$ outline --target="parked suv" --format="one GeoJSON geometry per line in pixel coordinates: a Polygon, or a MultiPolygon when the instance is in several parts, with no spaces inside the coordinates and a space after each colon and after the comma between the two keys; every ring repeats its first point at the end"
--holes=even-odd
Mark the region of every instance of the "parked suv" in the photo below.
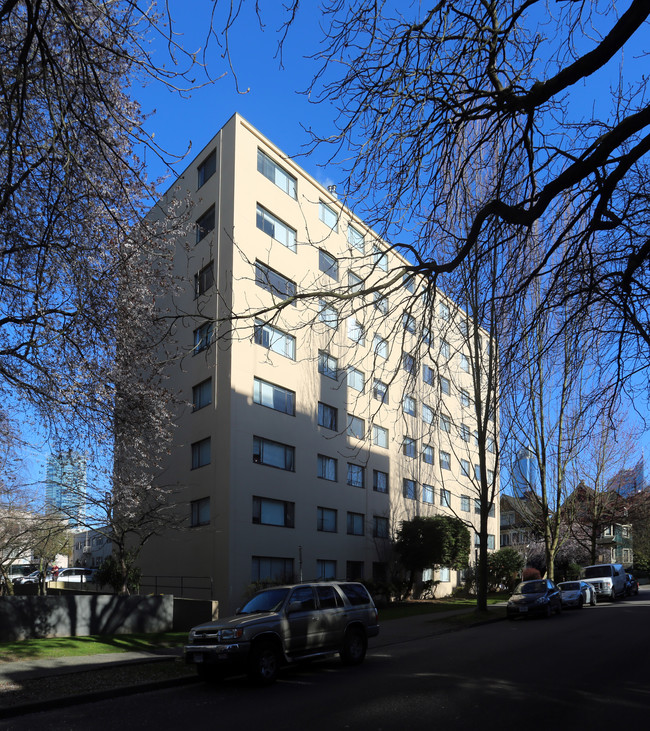
{"type": "Polygon", "coordinates": [[[273,587],[259,592],[233,616],[217,620],[194,627],[189,634],[188,644],[184,649],[186,662],[195,665],[200,678],[209,679],[232,672],[245,671],[255,681],[264,684],[274,682],[282,664],[339,653],[343,662],[352,665],[364,662],[368,638],[378,635],[378,614],[370,595],[362,584],[350,582],[323,582],[273,587]]]}

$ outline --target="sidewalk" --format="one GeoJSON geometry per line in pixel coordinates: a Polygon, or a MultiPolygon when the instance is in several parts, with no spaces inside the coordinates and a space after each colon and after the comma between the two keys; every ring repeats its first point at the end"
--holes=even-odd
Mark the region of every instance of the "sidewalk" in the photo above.
{"type": "MultiPolygon", "coordinates": [[[[55,707],[136,693],[148,689],[169,687],[198,681],[194,668],[184,664],[181,647],[149,652],[131,652],[10,662],[0,662],[0,719],[55,707]]],[[[472,613],[473,607],[436,614],[426,614],[382,622],[380,609],[380,635],[369,642],[369,650],[454,631],[475,624],[455,626],[445,621],[451,617],[472,613]]],[[[495,612],[495,617],[479,620],[476,624],[493,621],[502,617],[495,612]]]]}

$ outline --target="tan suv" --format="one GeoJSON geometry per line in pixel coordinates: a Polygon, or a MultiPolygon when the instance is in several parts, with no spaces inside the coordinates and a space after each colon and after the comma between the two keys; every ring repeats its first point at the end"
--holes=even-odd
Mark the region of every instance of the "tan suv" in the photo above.
{"type": "Polygon", "coordinates": [[[186,663],[194,664],[200,677],[210,679],[235,672],[247,672],[250,678],[262,684],[268,684],[276,680],[280,665],[339,653],[344,664],[360,664],[365,658],[368,638],[378,635],[378,614],[373,601],[363,584],[351,582],[323,582],[273,587],[259,592],[233,616],[200,625],[190,631],[188,645],[184,648],[186,663]]]}

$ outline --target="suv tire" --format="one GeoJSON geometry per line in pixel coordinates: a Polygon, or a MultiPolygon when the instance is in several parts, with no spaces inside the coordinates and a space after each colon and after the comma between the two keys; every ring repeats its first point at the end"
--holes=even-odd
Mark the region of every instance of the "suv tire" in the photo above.
{"type": "Polygon", "coordinates": [[[280,664],[280,654],[278,648],[273,642],[263,641],[252,648],[248,662],[248,676],[254,682],[260,685],[269,685],[276,681],[279,672],[280,664]]]}
{"type": "Polygon", "coordinates": [[[346,665],[356,665],[360,664],[364,661],[367,648],[367,639],[365,633],[358,628],[353,627],[347,630],[343,640],[343,644],[340,651],[340,655],[342,662],[346,665]]]}

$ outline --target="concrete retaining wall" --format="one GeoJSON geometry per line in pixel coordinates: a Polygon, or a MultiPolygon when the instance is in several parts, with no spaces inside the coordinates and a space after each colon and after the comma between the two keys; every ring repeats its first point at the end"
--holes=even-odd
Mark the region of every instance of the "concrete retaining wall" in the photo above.
{"type": "Polygon", "coordinates": [[[177,598],[170,595],[120,597],[106,594],[75,594],[63,592],[59,595],[37,596],[12,596],[0,597],[0,642],[4,642],[35,638],[81,636],[100,634],[124,634],[187,631],[194,626],[218,617],[218,601],[177,598]]]}

